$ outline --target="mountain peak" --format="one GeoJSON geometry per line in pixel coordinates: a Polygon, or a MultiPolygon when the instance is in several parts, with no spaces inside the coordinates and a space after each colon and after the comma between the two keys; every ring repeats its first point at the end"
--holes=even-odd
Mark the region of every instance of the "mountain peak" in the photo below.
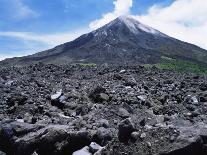
{"type": "Polygon", "coordinates": [[[140,31],[143,31],[147,33],[162,35],[163,34],[159,32],[159,31],[152,28],[148,26],[143,24],[137,20],[132,16],[126,15],[122,16],[120,16],[116,19],[114,19],[125,24],[130,30],[132,32],[136,34],[140,33],[140,31]]]}
{"type": "Polygon", "coordinates": [[[130,32],[136,35],[143,34],[147,34],[145,33],[156,36],[168,37],[168,36],[164,34],[153,28],[143,24],[137,20],[134,16],[127,15],[123,15],[118,17],[109,23],[98,29],[93,31],[96,37],[98,35],[103,35],[104,33],[105,37],[107,35],[107,31],[110,31],[112,27],[112,29],[117,29],[123,27],[127,27],[130,32]]]}

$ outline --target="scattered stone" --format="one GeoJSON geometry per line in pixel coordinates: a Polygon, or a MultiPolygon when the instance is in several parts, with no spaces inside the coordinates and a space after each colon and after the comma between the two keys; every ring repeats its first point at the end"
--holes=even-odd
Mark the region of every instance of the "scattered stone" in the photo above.
{"type": "Polygon", "coordinates": [[[142,133],[140,136],[141,139],[144,139],[146,137],[146,133],[142,133]]]}
{"type": "Polygon", "coordinates": [[[125,73],[127,71],[123,69],[124,70],[122,70],[118,73],[125,73]]]}
{"type": "Polygon", "coordinates": [[[140,95],[136,97],[138,98],[138,99],[144,102],[145,100],[146,102],[147,96],[143,95],[140,95]]]}
{"type": "Polygon", "coordinates": [[[90,92],[89,97],[90,98],[96,103],[105,101],[109,100],[109,97],[106,93],[106,89],[100,86],[97,87],[93,90],[90,92]]]}
{"type": "Polygon", "coordinates": [[[101,127],[108,128],[109,127],[109,123],[108,120],[104,119],[101,119],[99,122],[99,126],[101,127]]]}
{"type": "Polygon", "coordinates": [[[57,90],[56,94],[51,95],[51,100],[56,100],[60,98],[62,94],[62,89],[58,91],[57,90]]]}
{"type": "Polygon", "coordinates": [[[85,154],[92,154],[96,155],[107,154],[141,154],[143,155],[154,154],[165,155],[206,155],[207,135],[207,91],[204,77],[199,75],[182,73],[182,74],[166,70],[162,70],[136,66],[107,66],[86,68],[75,65],[45,65],[33,65],[25,67],[10,67],[0,68],[0,150],[10,155],[61,155],[72,154],[85,148],[85,154]],[[102,149],[95,148],[90,146],[91,142],[102,149]],[[50,94],[61,87],[62,90],[50,94]],[[124,72],[119,73],[120,69],[124,67],[124,72]]]}
{"type": "Polygon", "coordinates": [[[94,154],[95,153],[102,149],[104,147],[102,147],[98,144],[94,142],[91,142],[90,146],[89,144],[89,151],[94,154]]]}
{"type": "Polygon", "coordinates": [[[153,145],[149,142],[147,142],[148,149],[149,148],[153,147],[151,146],[153,145]]]}
{"type": "Polygon", "coordinates": [[[109,96],[108,95],[104,93],[100,93],[100,99],[104,101],[108,101],[109,100],[109,96]]]}
{"type": "Polygon", "coordinates": [[[95,134],[94,133],[93,139],[95,139],[95,141],[99,142],[99,144],[103,146],[107,144],[107,142],[108,142],[112,139],[112,135],[109,129],[106,129],[102,127],[98,128],[98,129],[95,134]]]}
{"type": "Polygon", "coordinates": [[[140,132],[133,132],[132,131],[131,136],[133,140],[137,140],[138,139],[140,134],[138,133],[140,132]]]}
{"type": "Polygon", "coordinates": [[[199,102],[196,96],[189,95],[188,94],[187,99],[188,104],[198,104],[199,102]]]}

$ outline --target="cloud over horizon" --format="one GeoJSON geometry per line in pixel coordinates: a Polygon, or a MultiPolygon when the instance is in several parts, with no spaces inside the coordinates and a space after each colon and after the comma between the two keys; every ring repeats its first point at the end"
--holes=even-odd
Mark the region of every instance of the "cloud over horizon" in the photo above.
{"type": "Polygon", "coordinates": [[[77,31],[69,32],[60,33],[50,34],[40,34],[28,32],[1,32],[0,30],[0,37],[10,37],[19,39],[28,41],[32,41],[41,42],[47,44],[49,46],[56,46],[56,45],[71,41],[74,39],[87,32],[87,30],[83,30],[85,29],[77,31]]]}

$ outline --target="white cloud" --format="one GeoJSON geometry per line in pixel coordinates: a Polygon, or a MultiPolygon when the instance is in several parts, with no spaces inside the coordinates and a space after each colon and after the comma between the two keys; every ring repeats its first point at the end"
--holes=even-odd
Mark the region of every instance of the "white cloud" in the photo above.
{"type": "Polygon", "coordinates": [[[23,3],[23,0],[13,0],[13,4],[14,4],[13,6],[16,11],[14,15],[13,13],[14,17],[21,19],[29,17],[38,17],[39,15],[39,14],[30,8],[30,7],[23,3]]]}
{"type": "Polygon", "coordinates": [[[133,3],[133,1],[131,0],[114,0],[113,4],[114,4],[115,8],[114,6],[114,10],[115,11],[104,14],[103,15],[101,19],[96,19],[98,20],[92,21],[89,25],[89,27],[93,30],[99,28],[104,25],[108,23],[113,20],[119,16],[129,14],[130,12],[130,8],[132,7],[133,3]]]}
{"type": "Polygon", "coordinates": [[[11,55],[3,54],[0,53],[0,61],[6,59],[6,58],[10,58],[17,57],[24,56],[24,54],[11,54],[13,55],[9,54],[11,55]]]}
{"type": "Polygon", "coordinates": [[[14,38],[27,41],[33,41],[40,42],[46,44],[51,47],[54,46],[70,41],[71,41],[76,38],[83,34],[84,33],[88,31],[84,29],[74,32],[69,32],[53,34],[49,34],[43,35],[45,34],[39,34],[28,32],[1,32],[0,30],[0,37],[5,37],[14,38]]]}
{"type": "Polygon", "coordinates": [[[207,1],[201,0],[175,0],[177,1],[173,2],[170,6],[164,7],[157,5],[152,6],[148,11],[149,12],[145,15],[137,15],[136,18],[143,23],[150,26],[155,28],[168,35],[187,42],[195,44],[203,48],[207,49],[207,40],[206,42],[207,36],[207,1]]]}
{"type": "Polygon", "coordinates": [[[14,20],[22,20],[22,19],[38,17],[39,15],[40,14],[35,11],[24,2],[24,0],[0,0],[1,10],[2,8],[1,13],[1,17],[8,18],[12,18],[14,20]]]}
{"type": "Polygon", "coordinates": [[[10,58],[12,56],[10,55],[6,55],[0,54],[0,61],[6,59],[6,58],[10,58]]]}
{"type": "Polygon", "coordinates": [[[49,34],[43,35],[45,34],[39,34],[28,32],[1,32],[0,30],[0,37],[5,37],[17,39],[22,42],[23,45],[18,45],[20,46],[14,47],[17,45],[12,45],[12,51],[8,52],[2,51],[2,54],[0,51],[0,60],[2,60],[6,58],[17,57],[33,54],[37,52],[45,50],[53,47],[63,43],[71,41],[83,34],[89,31],[86,29],[81,29],[83,30],[78,30],[73,32],[69,32],[53,34],[49,34]],[[4,54],[7,53],[9,54],[4,54]]]}

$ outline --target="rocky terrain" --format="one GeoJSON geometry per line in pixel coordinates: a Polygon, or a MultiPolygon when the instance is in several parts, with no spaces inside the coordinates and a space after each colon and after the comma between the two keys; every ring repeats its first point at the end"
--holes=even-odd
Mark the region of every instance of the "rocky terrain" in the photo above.
{"type": "Polygon", "coordinates": [[[38,64],[25,67],[16,67],[0,68],[0,155],[94,155],[170,155],[207,155],[207,81],[205,75],[183,74],[165,70],[159,70],[155,67],[151,68],[146,68],[142,66],[99,66],[95,67],[76,65],[49,65],[38,64]]]}

